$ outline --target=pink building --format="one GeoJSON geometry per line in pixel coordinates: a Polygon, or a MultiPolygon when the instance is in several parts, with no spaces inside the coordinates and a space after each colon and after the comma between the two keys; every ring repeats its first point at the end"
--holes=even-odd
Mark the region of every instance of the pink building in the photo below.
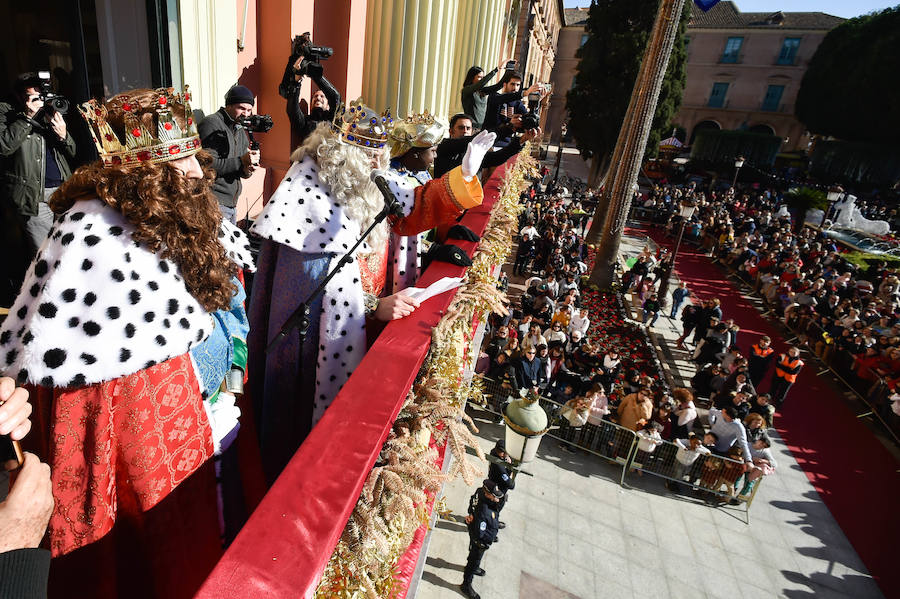
{"type": "Polygon", "coordinates": [[[691,3],[691,18],[686,39],[688,52],[687,79],[681,108],[674,120],[689,144],[700,129],[748,130],[776,135],[784,139],[783,151],[805,150],[809,141],[808,133],[794,115],[795,102],[802,78],[811,58],[829,30],[842,23],[844,19],[819,12],[742,13],[734,2],[724,1],[705,13],[691,3]]]}

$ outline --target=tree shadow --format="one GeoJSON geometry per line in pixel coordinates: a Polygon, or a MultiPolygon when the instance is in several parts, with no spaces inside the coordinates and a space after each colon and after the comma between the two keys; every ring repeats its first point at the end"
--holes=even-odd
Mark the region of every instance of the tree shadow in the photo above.
{"type": "Polygon", "coordinates": [[[430,584],[441,587],[461,593],[459,590],[459,584],[449,582],[430,571],[425,571],[422,576],[422,581],[428,582],[430,584]]]}
{"type": "Polygon", "coordinates": [[[442,558],[428,557],[426,560],[426,565],[436,568],[461,572],[465,571],[465,566],[463,565],[452,563],[442,558]]]}
{"type": "Polygon", "coordinates": [[[792,598],[815,597],[826,596],[830,593],[862,598],[883,596],[873,578],[865,574],[836,572],[836,566],[858,571],[864,569],[863,563],[836,522],[831,526],[823,526],[823,521],[831,515],[815,491],[811,490],[802,495],[810,501],[770,501],[772,507],[796,514],[797,518],[789,523],[807,535],[819,541],[819,546],[792,547],[797,554],[817,561],[821,571],[806,573],[789,570],[781,570],[783,577],[794,583],[808,587],[809,590],[799,589],[781,589],[784,596],[792,598]]]}
{"type": "Polygon", "coordinates": [[[447,530],[453,532],[467,532],[467,526],[462,523],[441,519],[436,522],[435,527],[436,528],[447,530]]]}

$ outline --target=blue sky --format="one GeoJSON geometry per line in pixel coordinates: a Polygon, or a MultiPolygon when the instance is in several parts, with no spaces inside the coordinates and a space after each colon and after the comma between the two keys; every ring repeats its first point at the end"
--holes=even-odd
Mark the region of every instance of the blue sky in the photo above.
{"type": "MultiPolygon", "coordinates": [[[[744,12],[774,12],[780,10],[787,12],[823,12],[834,15],[848,18],[894,6],[898,4],[900,0],[855,0],[851,2],[844,0],[736,0],[737,7],[744,12]]],[[[566,8],[589,5],[591,0],[563,0],[566,8]]]]}

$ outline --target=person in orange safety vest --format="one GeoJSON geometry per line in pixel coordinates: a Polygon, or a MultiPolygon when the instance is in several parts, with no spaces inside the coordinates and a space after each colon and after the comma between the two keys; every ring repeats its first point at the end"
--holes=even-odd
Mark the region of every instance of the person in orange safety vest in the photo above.
{"type": "Polygon", "coordinates": [[[789,389],[796,380],[797,376],[804,364],[804,362],[799,358],[800,350],[796,347],[791,347],[786,354],[780,354],[777,363],[770,392],[772,399],[776,406],[781,406],[789,389]]]}
{"type": "Polygon", "coordinates": [[[773,358],[774,351],[771,347],[771,340],[768,336],[764,336],[759,339],[757,343],[752,345],[748,358],[748,362],[749,378],[754,387],[758,387],[764,378],[766,373],[773,358]]]}

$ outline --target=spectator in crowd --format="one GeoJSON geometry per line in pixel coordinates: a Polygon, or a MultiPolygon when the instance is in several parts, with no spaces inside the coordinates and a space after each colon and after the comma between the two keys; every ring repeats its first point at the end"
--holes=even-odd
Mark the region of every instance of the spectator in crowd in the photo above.
{"type": "Polygon", "coordinates": [[[621,402],[617,410],[618,417],[620,425],[633,431],[638,431],[650,420],[653,414],[652,390],[648,387],[643,387],[636,392],[628,395],[621,402]]]}
{"type": "Polygon", "coordinates": [[[672,293],[672,305],[670,313],[670,318],[675,319],[679,310],[684,303],[690,296],[690,290],[686,287],[688,286],[683,280],[672,293]]]}
{"type": "Polygon", "coordinates": [[[697,306],[688,304],[682,311],[681,318],[683,329],[683,333],[676,341],[676,346],[682,349],[685,349],[684,342],[691,333],[696,328],[698,320],[700,316],[700,310],[697,306]]]}
{"type": "Polygon", "coordinates": [[[249,136],[242,125],[242,120],[252,114],[255,98],[252,91],[241,85],[233,85],[225,95],[225,104],[216,112],[206,117],[199,125],[199,132],[203,146],[213,157],[212,166],[216,173],[216,177],[212,190],[219,203],[223,216],[233,224],[237,222],[237,203],[242,188],[241,179],[249,178],[258,167],[260,158],[259,151],[249,149],[249,136]]]}
{"type": "Polygon", "coordinates": [[[661,307],[659,302],[655,293],[651,293],[647,299],[645,300],[642,308],[643,316],[642,322],[647,324],[648,328],[653,326],[658,318],[661,307]],[[647,322],[648,318],[651,319],[649,323],[647,322]]]}
{"type": "Polygon", "coordinates": [[[542,362],[537,357],[537,346],[531,345],[524,349],[524,353],[514,364],[514,368],[516,389],[525,389],[536,392],[540,392],[540,386],[546,382],[546,368],[542,362]]]}
{"type": "Polygon", "coordinates": [[[750,462],[751,458],[745,428],[738,418],[738,410],[733,406],[727,406],[723,409],[710,408],[708,415],[710,426],[710,431],[715,434],[717,438],[714,452],[726,457],[731,447],[735,445],[739,447],[746,462],[750,462]]]}

